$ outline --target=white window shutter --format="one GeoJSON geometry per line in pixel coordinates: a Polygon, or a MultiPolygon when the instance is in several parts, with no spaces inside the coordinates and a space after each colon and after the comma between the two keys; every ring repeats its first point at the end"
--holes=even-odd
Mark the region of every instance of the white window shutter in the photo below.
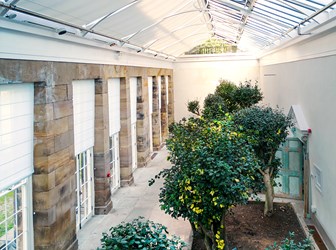
{"type": "Polygon", "coordinates": [[[77,80],[73,82],[73,105],[74,129],[75,155],[76,155],[94,146],[94,125],[95,93],[95,88],[93,80],[77,80]]]}
{"type": "Polygon", "coordinates": [[[137,78],[133,77],[134,78],[130,78],[130,96],[131,120],[131,124],[134,124],[136,122],[137,118],[137,78]]]}
{"type": "Polygon", "coordinates": [[[0,85],[0,191],[13,185],[32,174],[34,170],[33,165],[33,147],[34,103],[34,88],[33,84],[11,84],[9,85],[0,85]]]}
{"type": "Polygon", "coordinates": [[[168,96],[169,88],[169,80],[168,76],[165,76],[165,80],[166,94],[166,103],[168,106],[169,102],[169,94],[168,96]]]}
{"type": "Polygon", "coordinates": [[[120,132],[120,78],[114,78],[108,80],[108,90],[109,110],[109,135],[111,136],[116,133],[120,132]]]}
{"type": "Polygon", "coordinates": [[[150,116],[153,112],[153,79],[152,77],[148,77],[148,96],[149,110],[149,114],[150,116]]]}
{"type": "Polygon", "coordinates": [[[158,95],[159,105],[159,109],[161,109],[161,76],[160,76],[157,78],[158,82],[157,80],[158,90],[158,95]]]}

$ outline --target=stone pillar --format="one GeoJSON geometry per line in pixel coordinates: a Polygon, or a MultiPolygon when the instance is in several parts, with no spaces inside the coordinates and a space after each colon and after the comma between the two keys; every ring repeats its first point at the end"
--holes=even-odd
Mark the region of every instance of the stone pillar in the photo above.
{"type": "Polygon", "coordinates": [[[164,76],[162,76],[161,79],[161,127],[162,141],[164,142],[168,137],[168,110],[167,99],[167,95],[166,90],[167,92],[166,85],[166,80],[164,76]]]}
{"type": "Polygon", "coordinates": [[[130,185],[134,182],[132,167],[132,148],[131,125],[131,121],[130,98],[130,89],[129,78],[120,78],[120,107],[121,111],[120,115],[121,123],[121,128],[119,138],[120,136],[120,166],[121,182],[121,186],[125,186],[130,185]]]}
{"type": "Polygon", "coordinates": [[[108,173],[110,170],[109,139],[109,114],[108,91],[107,80],[95,79],[95,126],[94,161],[94,169],[95,197],[95,214],[107,214],[112,208],[111,192],[110,183],[110,178],[108,177],[108,173]]]}
{"type": "MultiPolygon", "coordinates": [[[[34,163],[35,171],[33,177],[33,182],[34,238],[35,250],[73,249],[77,249],[78,245],[76,234],[76,214],[75,209],[76,195],[75,162],[74,155],[72,89],[72,84],[57,83],[53,82],[52,76],[45,82],[40,82],[35,84],[34,92],[35,98],[34,117],[34,163]]],[[[53,76],[53,70],[46,67],[44,71],[49,70],[49,74],[53,76]]]]}
{"type": "Polygon", "coordinates": [[[168,107],[168,125],[172,124],[174,121],[174,87],[173,80],[172,76],[168,76],[168,96],[169,100],[168,107]]]}
{"type": "Polygon", "coordinates": [[[159,105],[159,96],[158,81],[158,77],[153,77],[153,105],[152,122],[153,142],[153,149],[155,150],[159,150],[161,147],[161,113],[159,105]]]}
{"type": "Polygon", "coordinates": [[[149,134],[148,136],[149,125],[148,118],[149,111],[148,106],[148,77],[144,78],[138,77],[137,110],[137,137],[138,167],[145,167],[150,159],[149,134]]]}

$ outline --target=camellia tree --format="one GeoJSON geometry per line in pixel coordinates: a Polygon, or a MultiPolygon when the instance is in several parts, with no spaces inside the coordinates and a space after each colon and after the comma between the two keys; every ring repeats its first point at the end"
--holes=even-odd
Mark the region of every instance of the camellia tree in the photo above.
{"type": "Polygon", "coordinates": [[[222,119],[225,115],[225,113],[233,113],[245,108],[250,107],[262,100],[263,96],[261,91],[258,86],[257,83],[253,85],[250,81],[246,81],[238,86],[232,82],[225,80],[221,79],[219,85],[217,86],[214,94],[209,94],[205,99],[203,105],[203,111],[200,106],[199,101],[196,100],[188,102],[188,111],[190,112],[208,119],[222,119]]]}
{"type": "Polygon", "coordinates": [[[274,186],[275,184],[274,179],[275,179],[281,166],[280,160],[275,157],[276,152],[281,144],[285,141],[289,131],[287,129],[293,125],[291,119],[285,115],[280,109],[273,109],[270,107],[263,107],[255,106],[238,111],[233,117],[235,124],[242,128],[245,134],[250,137],[255,153],[260,163],[260,168],[255,168],[262,174],[265,190],[266,189],[264,214],[270,217],[273,213],[274,186]]]}
{"type": "Polygon", "coordinates": [[[256,82],[255,84],[252,84],[251,81],[245,81],[244,83],[240,83],[238,87],[233,83],[229,81],[221,79],[220,84],[216,87],[215,94],[221,97],[224,101],[225,105],[230,113],[249,107],[257,103],[262,100],[263,96],[261,91],[256,82]]]}
{"type": "MultiPolygon", "coordinates": [[[[243,134],[236,129],[230,117],[226,116],[222,121],[212,121],[201,118],[190,118],[174,124],[170,128],[171,136],[167,141],[167,147],[170,153],[169,159],[172,164],[172,168],[161,171],[155,178],[164,177],[164,183],[160,193],[161,208],[174,218],[181,217],[188,219],[193,227],[202,235],[207,249],[227,249],[227,242],[225,230],[225,216],[231,208],[237,204],[246,203],[256,180],[254,168],[259,165],[252,148],[243,134]]],[[[152,178],[150,185],[156,180],[152,178]]]]}

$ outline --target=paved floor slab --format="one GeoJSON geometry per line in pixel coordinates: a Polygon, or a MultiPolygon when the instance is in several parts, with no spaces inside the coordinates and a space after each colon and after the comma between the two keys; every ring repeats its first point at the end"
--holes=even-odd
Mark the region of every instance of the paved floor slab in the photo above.
{"type": "Polygon", "coordinates": [[[190,242],[191,229],[188,221],[174,219],[167,215],[160,209],[158,196],[162,185],[162,179],[158,180],[155,184],[149,187],[148,184],[148,180],[153,177],[161,170],[165,168],[169,168],[170,164],[167,160],[167,150],[164,148],[159,151],[155,158],[149,163],[147,167],[137,169],[134,173],[134,183],[132,186],[120,188],[112,197],[113,203],[113,208],[109,214],[105,215],[97,215],[90,219],[78,233],[79,250],[86,250],[97,249],[100,245],[101,236],[103,232],[108,232],[109,228],[118,224],[124,221],[128,222],[137,217],[142,216],[153,221],[167,226],[169,233],[177,235],[187,242],[190,242]]]}

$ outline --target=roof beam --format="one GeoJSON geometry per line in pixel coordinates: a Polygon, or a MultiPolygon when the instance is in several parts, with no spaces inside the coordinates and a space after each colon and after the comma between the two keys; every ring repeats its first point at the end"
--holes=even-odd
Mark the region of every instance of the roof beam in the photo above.
{"type": "MultiPolygon", "coordinates": [[[[111,12],[106,15],[91,22],[87,24],[83,25],[83,27],[91,30],[95,27],[100,23],[106,19],[112,17],[112,16],[117,14],[130,7],[139,2],[141,0],[136,0],[122,7],[117,10],[111,12]]],[[[85,36],[88,32],[84,31],[82,35],[85,36]]]]}
{"type": "Polygon", "coordinates": [[[167,34],[162,37],[158,38],[153,41],[152,41],[149,43],[144,45],[144,48],[145,50],[150,48],[153,45],[160,40],[161,40],[172,35],[174,33],[180,30],[191,27],[196,26],[204,25],[206,23],[195,23],[197,24],[192,24],[180,26],[167,34]]]}
{"type": "Polygon", "coordinates": [[[195,0],[190,0],[185,4],[181,6],[181,7],[160,19],[152,24],[141,29],[136,32],[126,36],[122,38],[122,40],[129,41],[134,37],[139,34],[145,31],[158,25],[165,20],[169,18],[173,17],[182,13],[183,12],[177,12],[181,10],[195,0]]]}
{"type": "MultiPolygon", "coordinates": [[[[6,14],[9,10],[10,9],[5,8],[0,12],[0,16],[5,16],[6,14]]],[[[20,0],[13,0],[9,3],[6,4],[12,4],[13,5],[17,4],[20,0]]]]}
{"type": "Polygon", "coordinates": [[[159,49],[159,51],[163,51],[168,48],[172,46],[185,40],[185,39],[189,38],[193,36],[199,35],[206,34],[210,35],[209,32],[198,32],[198,31],[194,33],[186,36],[180,39],[173,43],[169,44],[169,45],[159,49]]]}

